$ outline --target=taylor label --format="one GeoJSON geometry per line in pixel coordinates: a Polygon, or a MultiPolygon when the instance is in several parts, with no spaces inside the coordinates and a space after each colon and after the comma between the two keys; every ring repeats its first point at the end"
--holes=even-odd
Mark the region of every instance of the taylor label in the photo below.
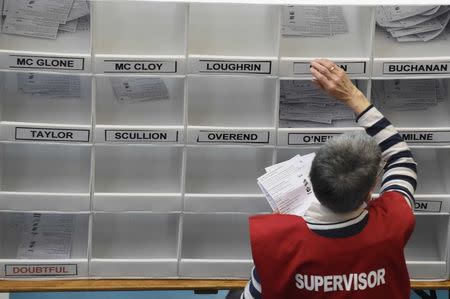
{"type": "Polygon", "coordinates": [[[85,59],[83,58],[64,57],[42,56],[16,55],[10,54],[8,64],[10,69],[44,69],[67,70],[84,70],[85,64],[85,59]]]}
{"type": "Polygon", "coordinates": [[[54,141],[77,142],[89,142],[90,133],[89,130],[77,129],[69,129],[47,128],[40,128],[20,127],[16,127],[15,132],[15,140],[25,140],[48,141],[54,141]]]}
{"type": "Polygon", "coordinates": [[[415,211],[424,212],[440,212],[441,210],[442,202],[440,201],[432,201],[420,200],[416,200],[414,209],[415,211]]]}
{"type": "MultiPolygon", "coordinates": [[[[348,74],[358,74],[362,75],[365,74],[366,70],[366,62],[336,62],[337,65],[341,68],[348,74]]],[[[293,65],[293,74],[298,75],[310,75],[310,63],[308,62],[294,62],[293,65]]]]}
{"type": "Polygon", "coordinates": [[[233,73],[256,74],[271,74],[272,61],[244,61],[214,60],[207,60],[199,59],[199,72],[214,73],[233,73]]]}
{"type": "Polygon", "coordinates": [[[247,131],[229,132],[231,131],[216,131],[213,130],[209,131],[199,131],[197,137],[197,142],[202,143],[243,143],[264,144],[268,144],[270,139],[270,132],[266,131],[261,132],[247,131]]]}
{"type": "Polygon", "coordinates": [[[295,145],[316,144],[321,144],[325,142],[329,139],[334,137],[340,134],[341,133],[288,133],[288,145],[295,145]]]}
{"type": "Polygon", "coordinates": [[[118,142],[135,142],[139,143],[152,142],[178,142],[178,131],[166,131],[144,130],[105,130],[105,141],[118,142]]]}
{"type": "Polygon", "coordinates": [[[19,277],[42,276],[62,276],[77,275],[77,264],[41,264],[37,265],[29,264],[21,264],[19,265],[5,265],[5,276],[10,277],[19,277]]]}
{"type": "Polygon", "coordinates": [[[177,73],[177,61],[160,61],[138,60],[104,60],[104,73],[177,73]]]}
{"type": "Polygon", "coordinates": [[[403,140],[409,143],[450,143],[450,131],[404,131],[400,132],[401,137],[402,135],[403,140]]]}
{"type": "Polygon", "coordinates": [[[450,62],[431,62],[427,63],[425,62],[385,62],[383,65],[383,74],[450,74],[450,62]]]}

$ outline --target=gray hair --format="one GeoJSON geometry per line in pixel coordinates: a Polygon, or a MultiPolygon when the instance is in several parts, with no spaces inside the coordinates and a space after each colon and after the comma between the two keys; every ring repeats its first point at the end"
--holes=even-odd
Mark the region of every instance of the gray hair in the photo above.
{"type": "Polygon", "coordinates": [[[312,164],[310,175],[312,185],[315,194],[320,203],[336,213],[346,213],[356,210],[366,200],[375,184],[381,159],[381,151],[374,139],[362,132],[351,132],[342,134],[329,140],[318,150],[312,164]]]}

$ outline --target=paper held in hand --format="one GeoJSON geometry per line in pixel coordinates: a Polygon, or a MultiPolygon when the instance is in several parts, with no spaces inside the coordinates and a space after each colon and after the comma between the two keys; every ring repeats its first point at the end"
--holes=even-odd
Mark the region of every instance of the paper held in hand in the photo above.
{"type": "Polygon", "coordinates": [[[291,214],[303,216],[313,201],[316,200],[309,177],[310,168],[316,153],[312,153],[304,156],[297,155],[286,161],[270,166],[265,169],[266,173],[257,179],[257,183],[266,197],[270,205],[273,210],[283,214],[291,214]]]}

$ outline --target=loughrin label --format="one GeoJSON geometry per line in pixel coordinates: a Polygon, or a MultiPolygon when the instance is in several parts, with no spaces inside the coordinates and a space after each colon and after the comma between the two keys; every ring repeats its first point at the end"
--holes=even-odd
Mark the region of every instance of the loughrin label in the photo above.
{"type": "Polygon", "coordinates": [[[271,74],[271,61],[243,61],[237,60],[238,61],[221,60],[206,60],[200,59],[199,62],[200,67],[199,72],[216,73],[242,73],[265,74],[271,74]]]}

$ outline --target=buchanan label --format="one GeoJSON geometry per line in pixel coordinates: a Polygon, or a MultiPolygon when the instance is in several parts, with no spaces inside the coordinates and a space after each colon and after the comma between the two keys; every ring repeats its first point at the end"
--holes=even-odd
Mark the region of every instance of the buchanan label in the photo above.
{"type": "MultiPolygon", "coordinates": [[[[366,70],[366,62],[336,62],[337,65],[341,68],[348,74],[361,74],[361,75],[365,74],[366,70]]],[[[310,63],[308,62],[293,62],[293,74],[298,75],[307,75],[311,74],[310,71],[310,63]]]]}
{"type": "Polygon", "coordinates": [[[5,265],[5,277],[34,276],[60,276],[77,275],[77,264],[49,264],[31,265],[33,264],[27,265],[22,264],[20,265],[5,265]]]}
{"type": "Polygon", "coordinates": [[[450,131],[403,131],[399,133],[402,137],[404,141],[411,143],[450,143],[450,131]]]}
{"type": "Polygon", "coordinates": [[[137,60],[104,60],[104,73],[177,73],[177,61],[159,61],[137,60]]]}
{"type": "Polygon", "coordinates": [[[309,133],[311,134],[305,133],[288,133],[288,145],[295,145],[316,144],[321,144],[334,137],[340,134],[340,133],[309,133]]]}
{"type": "Polygon", "coordinates": [[[16,126],[15,133],[15,140],[25,140],[48,141],[55,141],[78,142],[89,142],[89,130],[75,129],[42,128],[18,127],[16,126]]]}
{"type": "Polygon", "coordinates": [[[216,60],[205,60],[199,59],[199,72],[220,73],[235,73],[258,74],[270,74],[272,62],[270,61],[238,61],[216,60]]]}
{"type": "Polygon", "coordinates": [[[265,144],[269,143],[270,136],[270,132],[263,132],[241,131],[237,132],[223,131],[199,131],[197,137],[197,142],[202,143],[254,143],[265,144]]]}
{"type": "Polygon", "coordinates": [[[383,74],[450,74],[450,62],[434,62],[430,63],[414,62],[390,62],[383,64],[383,74]]]}
{"type": "Polygon", "coordinates": [[[432,212],[440,212],[441,210],[442,202],[440,201],[432,201],[416,200],[415,203],[415,211],[432,212]]]}
{"type": "Polygon", "coordinates": [[[54,57],[48,56],[38,56],[16,55],[9,55],[9,59],[8,63],[10,69],[20,69],[24,68],[29,69],[45,69],[68,70],[84,70],[85,59],[83,58],[54,57]]]}
{"type": "Polygon", "coordinates": [[[105,130],[105,141],[118,142],[178,142],[178,131],[165,131],[143,130],[105,130]]]}

